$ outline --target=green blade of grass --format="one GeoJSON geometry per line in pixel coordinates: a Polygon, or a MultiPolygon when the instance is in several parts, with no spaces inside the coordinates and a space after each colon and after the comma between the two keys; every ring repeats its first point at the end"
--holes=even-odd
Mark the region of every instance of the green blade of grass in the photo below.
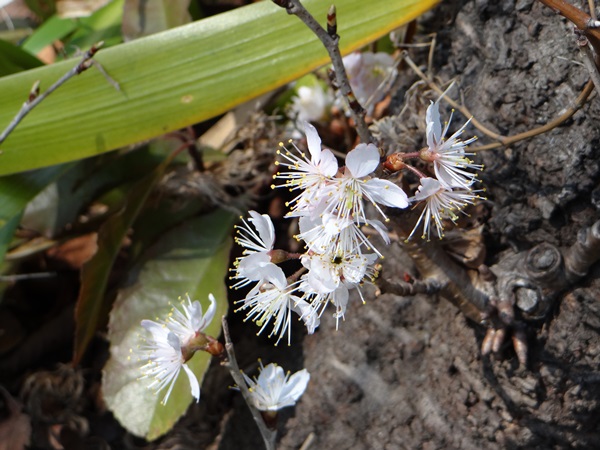
{"type": "MultiPolygon", "coordinates": [[[[283,9],[265,1],[101,51],[96,58],[110,75],[121,84],[121,92],[115,90],[97,69],[92,68],[71,80],[34,109],[0,147],[0,175],[13,173],[83,158],[147,139],[211,118],[259,95],[281,86],[326,63],[327,53],[315,36],[295,17],[289,17],[283,9]]],[[[438,0],[340,0],[336,2],[341,49],[344,54],[361,47],[416,17],[435,4],[438,0]]],[[[19,109],[34,82],[39,79],[43,90],[75,65],[77,61],[67,61],[0,79],[0,128],[4,128],[19,109]]],[[[304,3],[320,22],[324,23],[331,0],[308,0],[304,3]]]]}

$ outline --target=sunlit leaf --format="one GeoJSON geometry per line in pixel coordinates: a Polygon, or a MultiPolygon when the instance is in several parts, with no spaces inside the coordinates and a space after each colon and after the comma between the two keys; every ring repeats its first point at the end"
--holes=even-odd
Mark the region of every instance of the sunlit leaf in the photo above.
{"type": "MultiPolygon", "coordinates": [[[[271,2],[263,1],[164,32],[100,51],[96,58],[110,75],[121,84],[121,91],[117,91],[98,70],[92,68],[71,80],[41,103],[0,146],[2,150],[0,175],[59,163],[102,153],[197,123],[227,111],[233,107],[294,80],[328,62],[327,54],[320,42],[296,17],[292,17],[271,2]]],[[[336,0],[341,49],[344,54],[361,47],[409,21],[434,5],[437,0],[336,0]]],[[[8,124],[25,99],[34,81],[40,80],[42,89],[46,88],[75,65],[76,61],[68,61],[0,78],[0,129],[8,124]]],[[[323,24],[331,0],[307,0],[303,3],[323,24]]]]}
{"type": "Polygon", "coordinates": [[[52,45],[54,42],[63,38],[76,29],[77,25],[75,21],[67,19],[62,19],[56,16],[53,16],[43,23],[40,27],[36,29],[34,33],[25,40],[22,45],[23,49],[34,55],[38,53],[47,46],[52,45]]]}
{"type": "MultiPolygon", "coordinates": [[[[182,373],[166,405],[160,405],[161,396],[146,388],[148,382],[138,380],[142,363],[129,351],[136,348],[140,341],[140,320],[166,316],[170,308],[168,301],[174,302],[187,292],[194,299],[199,299],[206,310],[208,293],[213,293],[217,300],[217,312],[206,333],[215,337],[220,334],[220,317],[227,313],[227,296],[224,279],[227,275],[231,242],[229,236],[234,218],[232,213],[218,211],[187,222],[164,235],[159,242],[148,251],[140,264],[132,273],[127,285],[120,292],[110,316],[109,333],[111,356],[104,369],[103,386],[104,398],[109,408],[125,428],[132,433],[152,440],[167,432],[186,410],[192,400],[188,379],[182,373]]],[[[201,381],[210,361],[210,354],[199,352],[188,363],[201,381]]]]}

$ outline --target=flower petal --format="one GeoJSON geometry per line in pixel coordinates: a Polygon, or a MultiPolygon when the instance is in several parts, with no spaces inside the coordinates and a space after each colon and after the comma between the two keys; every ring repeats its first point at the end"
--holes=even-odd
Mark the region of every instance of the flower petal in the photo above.
{"type": "Polygon", "coordinates": [[[270,217],[265,214],[261,215],[255,211],[249,211],[251,218],[249,219],[253,224],[257,231],[266,249],[272,249],[274,244],[275,236],[274,226],[270,217]]]}
{"type": "Polygon", "coordinates": [[[428,108],[426,114],[426,122],[427,126],[426,130],[427,142],[429,148],[432,149],[441,141],[441,135],[442,131],[440,115],[439,110],[439,104],[436,102],[432,102],[428,108]]]}
{"type": "Polygon", "coordinates": [[[183,364],[183,366],[182,366],[186,373],[188,377],[190,383],[191,393],[192,395],[196,400],[198,402],[200,398],[200,386],[197,378],[193,372],[188,366],[187,364],[183,364]]]}
{"type": "Polygon", "coordinates": [[[304,122],[304,128],[307,141],[308,148],[311,155],[311,162],[316,165],[320,163],[322,150],[321,147],[321,139],[315,127],[308,122],[304,122]]]}
{"type": "Polygon", "coordinates": [[[348,170],[353,178],[361,178],[366,176],[373,172],[378,166],[380,162],[380,156],[379,151],[375,145],[371,144],[363,144],[359,144],[359,145],[347,154],[345,161],[347,172],[348,170]]]}
{"type": "Polygon", "coordinates": [[[365,184],[366,190],[373,201],[387,206],[401,208],[406,208],[409,204],[407,195],[399,186],[388,180],[384,180],[377,178],[369,179],[365,184]]]}
{"type": "Polygon", "coordinates": [[[304,392],[310,379],[310,375],[306,369],[297,372],[292,375],[287,382],[284,387],[281,397],[289,398],[293,400],[292,404],[296,402],[304,392]]]}

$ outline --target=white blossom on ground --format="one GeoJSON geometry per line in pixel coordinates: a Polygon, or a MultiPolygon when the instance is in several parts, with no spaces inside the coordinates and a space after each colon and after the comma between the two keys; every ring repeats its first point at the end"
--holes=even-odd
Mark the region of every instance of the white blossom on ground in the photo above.
{"type": "Polygon", "coordinates": [[[470,119],[449,138],[445,138],[449,128],[452,117],[442,126],[439,110],[439,99],[428,107],[426,115],[426,134],[428,146],[421,151],[421,158],[433,163],[436,178],[442,183],[450,187],[456,187],[468,189],[476,180],[476,173],[471,172],[481,170],[483,166],[475,163],[467,157],[473,154],[465,152],[465,147],[477,139],[474,137],[465,141],[458,139],[469,123],[470,119]]]}
{"type": "Polygon", "coordinates": [[[442,239],[444,227],[443,221],[448,219],[454,222],[458,219],[457,213],[469,204],[473,204],[475,200],[479,198],[475,191],[468,189],[455,188],[449,187],[434,178],[425,177],[420,179],[421,183],[412,200],[419,202],[424,202],[424,208],[408,239],[410,239],[422,223],[422,238],[430,239],[432,228],[434,228],[439,238],[442,239]]]}
{"type": "Polygon", "coordinates": [[[297,372],[292,375],[284,373],[283,368],[273,363],[263,367],[262,363],[258,377],[251,378],[244,374],[243,375],[249,390],[253,404],[259,411],[269,411],[273,412],[289,406],[294,406],[305,390],[310,379],[310,375],[306,369],[297,372]]]}
{"type": "Polygon", "coordinates": [[[360,104],[366,109],[368,114],[371,114],[376,104],[384,98],[388,91],[386,83],[395,69],[395,62],[392,56],[383,52],[353,52],[342,59],[346,70],[353,93],[360,104]]]}
{"type": "Polygon", "coordinates": [[[324,119],[327,115],[333,103],[333,96],[327,91],[325,91],[320,83],[316,82],[313,86],[301,86],[296,89],[296,94],[291,98],[292,102],[289,109],[289,115],[295,119],[298,123],[309,122],[316,122],[324,119]]]}
{"type": "Polygon", "coordinates": [[[174,307],[164,320],[142,320],[141,325],[150,334],[139,348],[140,359],[146,362],[141,368],[143,374],[141,378],[152,380],[149,388],[153,389],[158,393],[167,387],[167,391],[161,402],[163,405],[167,402],[179,373],[183,369],[189,380],[192,395],[198,402],[200,397],[200,388],[198,380],[186,362],[193,356],[194,350],[188,347],[210,323],[214,317],[216,306],[214,297],[211,293],[209,296],[210,306],[204,315],[202,307],[198,301],[192,302],[188,295],[178,307],[174,307]]]}

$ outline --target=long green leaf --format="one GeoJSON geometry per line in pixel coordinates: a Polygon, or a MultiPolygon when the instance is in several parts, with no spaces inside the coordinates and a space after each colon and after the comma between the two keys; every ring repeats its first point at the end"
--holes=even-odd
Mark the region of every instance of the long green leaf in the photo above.
{"type": "Polygon", "coordinates": [[[105,294],[110,273],[116,257],[122,246],[122,242],[145,202],[149,194],[163,174],[170,158],[145,177],[136,183],[128,194],[124,208],[109,219],[101,228],[98,235],[98,249],[96,254],[83,266],[81,274],[81,287],[75,311],[76,326],[75,335],[74,356],[73,360],[74,364],[78,364],[95,332],[100,324],[105,323],[105,314],[109,311],[106,306],[107,298],[105,294]]]}
{"type": "MultiPolygon", "coordinates": [[[[142,362],[130,351],[140,345],[140,336],[143,331],[140,325],[140,320],[165,317],[170,308],[169,302],[175,302],[178,296],[183,296],[186,292],[194,299],[200,300],[206,311],[208,293],[213,293],[218,301],[215,316],[206,333],[217,338],[220,332],[220,318],[226,314],[228,306],[226,289],[224,280],[227,275],[231,242],[229,236],[234,218],[233,214],[221,210],[190,221],[165,234],[160,241],[147,252],[144,259],[133,271],[128,286],[122,289],[111,313],[108,336],[111,344],[111,356],[104,369],[103,384],[103,394],[108,407],[125,428],[134,434],[152,440],[167,432],[187,409],[192,400],[187,376],[181,374],[166,405],[159,404],[165,392],[158,395],[147,388],[148,383],[140,380],[142,362]]],[[[210,363],[210,355],[199,351],[188,363],[197,376],[201,380],[210,363]]]]}
{"type": "MultiPolygon", "coordinates": [[[[110,75],[120,83],[122,91],[116,91],[94,67],[71,80],[34,109],[1,146],[0,174],[6,174],[83,158],[137,142],[211,118],[237,105],[300,77],[327,62],[326,51],[310,31],[295,17],[291,17],[271,2],[263,1],[184,26],[103,50],[95,57],[110,75]]],[[[341,47],[343,54],[357,49],[411,20],[435,4],[438,0],[337,0],[336,4],[341,47]]],[[[0,79],[0,128],[6,126],[24,101],[33,83],[40,79],[43,90],[75,65],[76,61],[67,61],[0,79]]],[[[306,0],[305,5],[323,23],[332,0],[306,0]]]]}

